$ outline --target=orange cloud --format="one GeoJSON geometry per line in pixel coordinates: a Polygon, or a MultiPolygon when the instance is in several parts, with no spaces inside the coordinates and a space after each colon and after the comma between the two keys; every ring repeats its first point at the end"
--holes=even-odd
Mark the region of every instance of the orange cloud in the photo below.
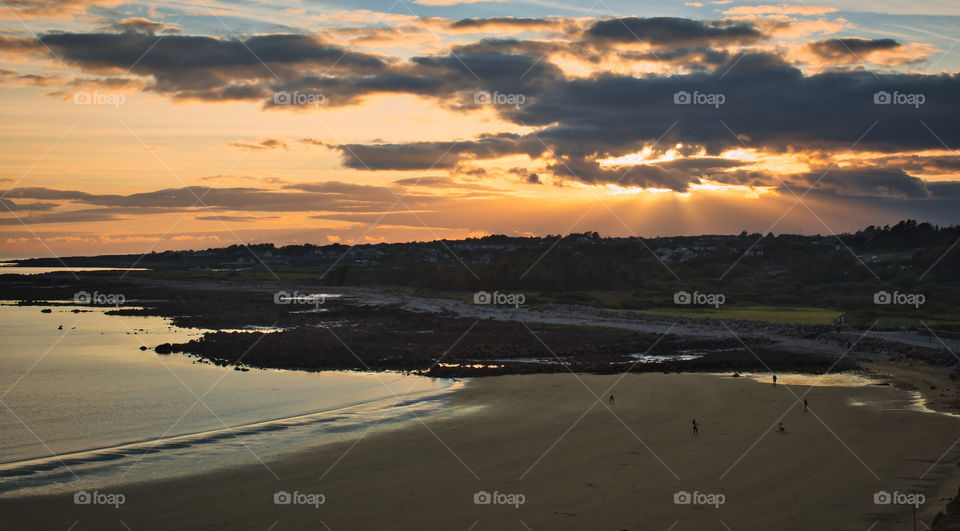
{"type": "Polygon", "coordinates": [[[795,15],[808,16],[821,15],[829,13],[836,12],[838,8],[830,7],[801,5],[801,6],[785,4],[781,5],[738,6],[726,10],[722,13],[729,16],[753,16],[776,15],[795,15]]]}
{"type": "Polygon", "coordinates": [[[0,10],[0,19],[55,18],[59,19],[70,18],[77,14],[82,13],[95,6],[111,7],[125,3],[125,0],[7,0],[3,3],[10,10],[0,10]]]}

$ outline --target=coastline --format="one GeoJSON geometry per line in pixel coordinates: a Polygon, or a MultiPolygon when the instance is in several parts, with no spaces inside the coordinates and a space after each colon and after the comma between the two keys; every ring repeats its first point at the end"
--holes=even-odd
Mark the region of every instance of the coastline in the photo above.
{"type": "MultiPolygon", "coordinates": [[[[323,370],[394,370],[435,377],[464,377],[563,372],[619,374],[626,367],[635,372],[721,372],[774,370],[814,374],[855,369],[858,362],[887,360],[893,358],[922,360],[944,368],[956,362],[950,347],[960,348],[960,342],[949,338],[925,344],[909,334],[874,335],[851,328],[838,332],[833,326],[790,324],[700,316],[672,316],[571,304],[547,304],[521,308],[476,304],[457,298],[429,298],[384,288],[298,286],[301,291],[318,290],[331,296],[325,307],[303,312],[284,305],[267,304],[282,285],[225,283],[210,281],[151,280],[144,283],[105,284],[102,289],[125,293],[129,303],[144,302],[139,308],[120,306],[110,314],[169,318],[175,326],[203,329],[203,336],[195,340],[149,345],[159,354],[183,353],[208,364],[268,369],[323,370]],[[635,356],[656,346],[659,362],[634,364],[635,356]],[[684,353],[698,354],[682,360],[684,353]],[[447,353],[449,344],[459,347],[447,353]]],[[[23,305],[36,305],[41,288],[45,299],[69,299],[73,289],[105,280],[86,275],[75,283],[67,278],[36,278],[21,286],[7,286],[4,297],[23,305]]]]}
{"type": "Polygon", "coordinates": [[[19,496],[61,494],[82,489],[91,490],[106,484],[115,489],[136,482],[135,477],[148,477],[152,481],[163,481],[236,467],[238,459],[228,457],[230,442],[238,442],[253,456],[269,446],[278,458],[295,455],[305,450],[354,440],[364,433],[400,429],[418,418],[427,419],[444,414],[443,403],[458,389],[463,388],[463,382],[451,381],[443,388],[399,392],[395,395],[358,402],[343,404],[312,412],[279,418],[269,418],[241,425],[126,442],[110,446],[89,448],[47,456],[0,463],[0,499],[10,499],[19,496]],[[313,443],[305,444],[295,439],[305,435],[323,437],[313,443]],[[167,467],[159,469],[154,460],[167,462],[167,467]],[[136,475],[126,474],[135,467],[136,475]]]}
{"type": "Polygon", "coordinates": [[[875,491],[920,489],[928,499],[917,515],[928,526],[953,496],[960,478],[955,451],[938,459],[953,443],[959,420],[950,416],[872,406],[907,401],[911,394],[897,386],[819,387],[809,389],[810,413],[804,413],[795,396],[809,391],[805,386],[775,388],[749,379],[701,374],[630,374],[610,376],[555,374],[474,379],[449,397],[451,406],[465,415],[427,420],[402,429],[369,434],[353,441],[319,447],[268,463],[270,468],[256,464],[180,479],[125,486],[126,503],[118,508],[75,504],[69,496],[46,496],[0,501],[0,511],[11,516],[9,525],[19,528],[65,528],[80,520],[78,529],[114,526],[121,520],[135,529],[271,527],[278,530],[325,524],[332,529],[399,529],[457,528],[495,529],[527,525],[534,529],[582,529],[589,521],[594,528],[639,529],[693,529],[719,526],[719,519],[736,529],[872,528],[876,530],[901,528],[910,514],[899,507],[873,504],[875,491]],[[680,490],[725,493],[726,503],[719,508],[673,505],[672,494],[680,490]],[[473,504],[473,495],[481,490],[523,494],[526,502],[518,507],[473,504]],[[275,492],[323,493],[326,502],[318,507],[273,504],[275,492]],[[595,400],[614,384],[615,405],[595,400]],[[703,428],[696,438],[690,435],[690,418],[697,418],[703,428]],[[786,433],[774,433],[778,417],[786,424],[786,433]]]}

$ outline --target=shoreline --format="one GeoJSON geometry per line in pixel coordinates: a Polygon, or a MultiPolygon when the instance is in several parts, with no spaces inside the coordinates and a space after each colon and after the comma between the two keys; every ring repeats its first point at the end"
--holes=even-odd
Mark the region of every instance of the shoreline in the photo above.
{"type": "Polygon", "coordinates": [[[851,405],[851,401],[893,403],[909,399],[907,392],[895,386],[795,388],[811,394],[811,413],[805,413],[785,386],[774,388],[751,379],[699,374],[630,374],[611,376],[556,374],[472,379],[449,397],[451,408],[475,411],[459,417],[427,419],[429,430],[419,425],[310,449],[269,463],[279,480],[258,463],[188,478],[136,484],[123,489],[128,502],[119,508],[73,505],[68,496],[44,496],[0,501],[0,511],[13,514],[15,527],[54,528],[78,520],[87,525],[108,526],[120,519],[138,529],[172,529],[182,526],[228,529],[241,524],[291,530],[323,521],[332,528],[397,529],[396,522],[410,522],[405,528],[467,528],[478,519],[486,530],[527,523],[532,528],[577,529],[589,520],[602,528],[637,529],[666,528],[678,520],[677,530],[718,525],[718,518],[737,529],[861,528],[892,529],[903,523],[902,510],[872,504],[872,492],[921,487],[929,500],[918,513],[927,525],[942,511],[960,483],[955,453],[931,466],[953,441],[957,419],[946,416],[851,405]],[[716,509],[672,505],[670,495],[679,489],[724,492],[728,503],[716,509]],[[526,504],[516,509],[472,504],[473,493],[483,490],[526,494],[526,504]],[[271,492],[322,492],[327,500],[320,508],[273,505],[271,492]],[[614,384],[615,405],[596,404],[595,396],[614,384]],[[689,435],[689,417],[693,415],[702,423],[701,435],[694,439],[689,435]],[[781,413],[785,415],[786,435],[771,431],[781,413]],[[770,481],[789,483],[790,489],[763,489],[770,481]],[[170,503],[188,507],[182,514],[168,514],[170,503]],[[930,435],[912,442],[912,429],[930,435]],[[880,436],[886,445],[867,444],[880,436]]]}
{"type": "MultiPolygon", "coordinates": [[[[346,403],[325,409],[283,417],[263,419],[245,424],[118,443],[108,446],[99,446],[39,457],[0,462],[0,499],[16,499],[17,495],[10,496],[10,491],[40,491],[33,494],[23,494],[18,497],[57,495],[67,492],[104,486],[119,488],[135,482],[119,473],[128,466],[133,467],[145,460],[146,466],[152,458],[170,461],[171,465],[184,458],[181,451],[192,450],[209,459],[222,459],[223,448],[216,447],[224,441],[248,439],[242,445],[248,448],[249,438],[264,436],[280,437],[280,455],[288,457],[304,451],[355,439],[362,433],[399,429],[410,423],[410,414],[427,419],[438,412],[437,406],[464,386],[464,382],[448,381],[446,387],[397,393],[393,395],[358,402],[346,403]],[[319,431],[326,440],[305,447],[291,440],[288,432],[319,431]],[[67,480],[42,482],[34,474],[45,474],[67,480]],[[174,449],[175,455],[167,455],[167,449],[174,449]]],[[[162,474],[151,478],[151,482],[167,481],[202,473],[213,473],[239,465],[220,462],[197,471],[162,474]]]]}
{"type": "MultiPolygon", "coordinates": [[[[281,323],[278,331],[291,339],[267,338],[264,343],[276,347],[307,342],[326,341],[325,358],[313,360],[303,352],[291,354],[281,361],[255,352],[242,361],[256,368],[399,370],[422,374],[441,353],[429,346],[436,342],[454,343],[473,322],[481,324],[462,346],[474,351],[474,356],[451,354],[444,366],[432,367],[429,376],[458,377],[555,372],[551,364],[511,362],[504,366],[484,366],[485,358],[502,358],[502,340],[510,337],[517,358],[550,357],[553,349],[578,372],[615,373],[621,370],[609,363],[625,361],[630,353],[642,352],[661,336],[669,340],[658,343],[657,349],[670,353],[701,349],[711,354],[708,359],[635,366],[632,370],[711,372],[755,370],[766,365],[778,371],[823,372],[853,347],[844,364],[856,357],[871,361],[897,356],[926,360],[937,365],[951,365],[957,360],[948,353],[951,346],[960,348],[960,340],[920,338],[914,334],[880,334],[848,329],[840,333],[825,325],[792,325],[770,322],[700,317],[658,315],[630,310],[607,310],[591,306],[559,304],[519,308],[472,304],[461,299],[415,296],[396,289],[340,286],[299,286],[300,291],[314,289],[344,297],[315,313],[290,312],[288,307],[263,306],[282,285],[237,284],[209,281],[148,280],[142,285],[113,286],[126,292],[131,303],[138,299],[148,303],[139,310],[120,307],[123,315],[153,315],[172,319],[176,326],[206,329],[205,342],[155,345],[161,355],[179,351],[215,364],[228,365],[240,362],[232,352],[245,352],[251,343],[230,333],[244,327],[243,334],[262,334],[253,327],[281,323]],[[366,327],[364,334],[380,335],[382,326],[371,326],[370,318],[392,327],[420,332],[403,336],[401,343],[418,346],[415,350],[393,353],[382,351],[362,361],[347,352],[336,353],[340,342],[314,330],[318,325],[348,332],[342,339],[353,348],[377,348],[349,335],[350,327],[366,327]],[[545,345],[532,340],[530,332],[548,331],[558,339],[545,345]],[[194,304],[162,299],[172,289],[182,290],[194,304]],[[589,336],[591,348],[576,346],[565,352],[557,350],[578,342],[577,336],[589,336]],[[756,351],[764,360],[760,362],[742,346],[756,351]],[[337,328],[342,323],[353,323],[349,328],[337,328]],[[217,303],[202,302],[207,298],[217,299],[217,303]],[[233,316],[225,308],[237,309],[233,316]]],[[[7,295],[13,303],[36,304],[37,287],[10,289],[7,295]]],[[[71,291],[65,286],[49,286],[43,298],[50,298],[59,288],[66,298],[71,291]]],[[[90,277],[86,282],[103,282],[107,280],[90,277]]],[[[34,278],[28,284],[46,282],[34,278]]]]}

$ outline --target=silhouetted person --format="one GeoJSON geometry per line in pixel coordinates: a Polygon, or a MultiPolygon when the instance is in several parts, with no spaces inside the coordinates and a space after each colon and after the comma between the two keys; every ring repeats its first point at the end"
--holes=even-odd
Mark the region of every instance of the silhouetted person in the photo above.
{"type": "Polygon", "coordinates": [[[807,412],[808,410],[808,401],[806,398],[803,400],[804,408],[804,412],[807,412]]]}
{"type": "Polygon", "coordinates": [[[774,374],[772,378],[773,387],[775,387],[777,383],[777,376],[774,374]]]}
{"type": "Polygon", "coordinates": [[[611,394],[609,397],[609,402],[611,405],[614,404],[615,400],[614,401],[614,396],[611,394]]]}
{"type": "Polygon", "coordinates": [[[780,422],[778,427],[778,431],[779,433],[783,433],[785,432],[785,428],[782,422],[780,422]]]}
{"type": "Polygon", "coordinates": [[[698,435],[699,430],[699,426],[696,420],[694,419],[693,418],[692,425],[693,433],[695,436],[698,435]]]}

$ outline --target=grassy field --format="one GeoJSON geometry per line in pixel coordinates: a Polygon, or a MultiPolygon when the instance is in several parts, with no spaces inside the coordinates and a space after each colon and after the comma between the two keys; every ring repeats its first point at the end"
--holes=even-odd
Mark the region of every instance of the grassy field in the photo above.
{"type": "Polygon", "coordinates": [[[685,317],[707,317],[721,319],[773,322],[783,324],[803,324],[818,325],[831,324],[842,312],[834,310],[818,308],[794,307],[743,306],[741,307],[699,308],[668,308],[645,310],[641,313],[685,317]]]}
{"type": "MultiPolygon", "coordinates": [[[[830,325],[838,315],[846,313],[848,325],[864,329],[872,326],[877,330],[910,330],[925,328],[960,329],[960,314],[953,308],[925,306],[921,308],[874,305],[872,299],[873,285],[853,292],[849,286],[820,294],[805,291],[809,306],[795,306],[776,292],[766,294],[772,298],[769,302],[752,294],[738,305],[725,305],[717,309],[710,307],[679,307],[672,304],[673,286],[666,286],[660,290],[649,289],[643,292],[606,290],[562,291],[532,291],[523,293],[527,296],[526,307],[538,310],[549,304],[578,304],[617,311],[631,311],[664,316],[697,317],[767,322],[785,324],[830,325]]],[[[277,272],[279,279],[268,271],[155,270],[130,273],[127,277],[162,280],[190,280],[265,285],[323,285],[322,272],[308,268],[290,268],[277,272]]],[[[453,291],[398,285],[370,285],[374,287],[394,290],[417,296],[469,302],[473,300],[473,291],[453,291]]],[[[930,299],[951,299],[955,295],[950,290],[930,294],[930,299]]],[[[488,286],[486,290],[491,292],[496,289],[488,286]]],[[[502,290],[511,293],[523,290],[502,290]]]]}

